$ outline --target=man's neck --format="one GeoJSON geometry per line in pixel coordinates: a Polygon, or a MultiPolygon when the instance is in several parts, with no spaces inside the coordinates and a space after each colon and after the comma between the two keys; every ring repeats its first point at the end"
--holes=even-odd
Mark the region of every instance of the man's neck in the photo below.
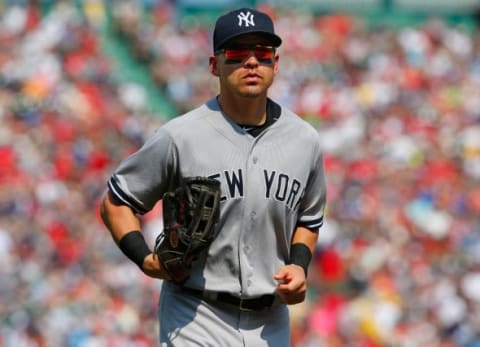
{"type": "Polygon", "coordinates": [[[266,120],[266,111],[267,97],[258,97],[254,98],[242,97],[231,98],[221,95],[216,98],[223,112],[237,124],[258,126],[264,124],[266,120]]]}

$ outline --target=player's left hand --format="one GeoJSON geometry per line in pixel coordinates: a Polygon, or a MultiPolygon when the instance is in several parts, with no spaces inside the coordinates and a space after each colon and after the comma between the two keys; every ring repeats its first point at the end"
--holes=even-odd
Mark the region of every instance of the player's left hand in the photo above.
{"type": "Polygon", "coordinates": [[[142,268],[145,274],[153,278],[164,279],[169,280],[170,278],[163,265],[160,261],[155,253],[151,253],[145,257],[142,268]]]}
{"type": "Polygon", "coordinates": [[[289,305],[297,304],[303,302],[306,296],[307,283],[304,270],[301,266],[294,264],[290,264],[282,267],[278,270],[274,277],[275,280],[279,282],[277,286],[276,293],[281,300],[285,303],[289,305]]]}

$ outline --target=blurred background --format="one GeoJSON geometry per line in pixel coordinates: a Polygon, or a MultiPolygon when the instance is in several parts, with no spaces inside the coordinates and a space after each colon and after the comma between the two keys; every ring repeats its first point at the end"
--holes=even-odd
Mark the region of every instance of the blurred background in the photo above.
{"type": "MultiPolygon", "coordinates": [[[[271,14],[284,43],[280,48],[280,71],[269,95],[309,121],[322,133],[328,186],[326,225],[321,229],[317,251],[309,272],[309,289],[306,302],[291,307],[293,347],[431,347],[480,347],[480,65],[479,0],[305,0],[237,1],[233,0],[53,1],[1,1],[0,6],[0,347],[93,347],[154,346],[157,340],[157,303],[161,282],[145,276],[119,252],[99,218],[97,205],[112,171],[125,156],[138,148],[156,127],[216,94],[218,81],[208,73],[208,57],[211,52],[211,28],[217,15],[236,6],[254,6],[271,14]]],[[[141,219],[149,244],[162,228],[160,205],[141,219]]]]}

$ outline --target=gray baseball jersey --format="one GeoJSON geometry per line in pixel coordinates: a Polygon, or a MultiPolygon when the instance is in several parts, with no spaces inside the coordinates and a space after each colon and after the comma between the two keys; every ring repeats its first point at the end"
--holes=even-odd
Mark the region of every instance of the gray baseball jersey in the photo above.
{"type": "MultiPolygon", "coordinates": [[[[223,114],[215,97],[214,98],[198,108],[169,122],[157,130],[141,149],[124,160],[109,180],[109,189],[114,196],[140,214],[150,211],[164,193],[177,187],[182,177],[203,176],[215,178],[221,182],[222,194],[218,234],[206,253],[193,264],[191,275],[185,283],[185,287],[216,292],[228,292],[243,299],[274,293],[277,285],[273,275],[288,261],[291,239],[296,226],[304,226],[314,230],[322,226],[325,201],[325,184],[322,153],[317,131],[290,111],[269,100],[267,104],[268,126],[249,131],[236,124],[223,114]]],[[[210,303],[185,293],[177,286],[164,281],[159,309],[161,346],[289,346],[290,334],[287,307],[276,302],[268,311],[248,312],[210,303]]]]}
{"type": "Polygon", "coordinates": [[[277,105],[279,110],[279,119],[257,136],[252,136],[222,113],[216,98],[212,98],[204,105],[172,120],[158,129],[141,149],[124,160],[107,183],[112,194],[139,214],[149,211],[160,200],[164,193],[175,188],[181,177],[196,176],[207,176],[220,180],[222,189],[221,207],[218,235],[205,255],[193,264],[191,276],[184,285],[193,288],[215,291],[225,291],[244,298],[274,293],[277,285],[273,277],[277,270],[288,261],[291,238],[296,226],[304,226],[311,229],[317,229],[322,226],[326,192],[322,154],[318,132],[309,124],[290,111],[277,105]]]}

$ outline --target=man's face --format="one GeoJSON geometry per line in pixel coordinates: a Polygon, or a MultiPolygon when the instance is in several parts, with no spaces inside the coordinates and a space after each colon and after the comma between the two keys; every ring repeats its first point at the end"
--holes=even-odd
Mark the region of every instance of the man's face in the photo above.
{"type": "Polygon", "coordinates": [[[226,49],[219,52],[213,57],[210,58],[210,69],[213,74],[219,77],[220,81],[220,86],[222,94],[229,93],[245,97],[253,97],[264,95],[273,82],[274,76],[277,72],[278,68],[278,56],[273,48],[261,36],[255,35],[243,35],[233,40],[226,45],[226,49]]]}

